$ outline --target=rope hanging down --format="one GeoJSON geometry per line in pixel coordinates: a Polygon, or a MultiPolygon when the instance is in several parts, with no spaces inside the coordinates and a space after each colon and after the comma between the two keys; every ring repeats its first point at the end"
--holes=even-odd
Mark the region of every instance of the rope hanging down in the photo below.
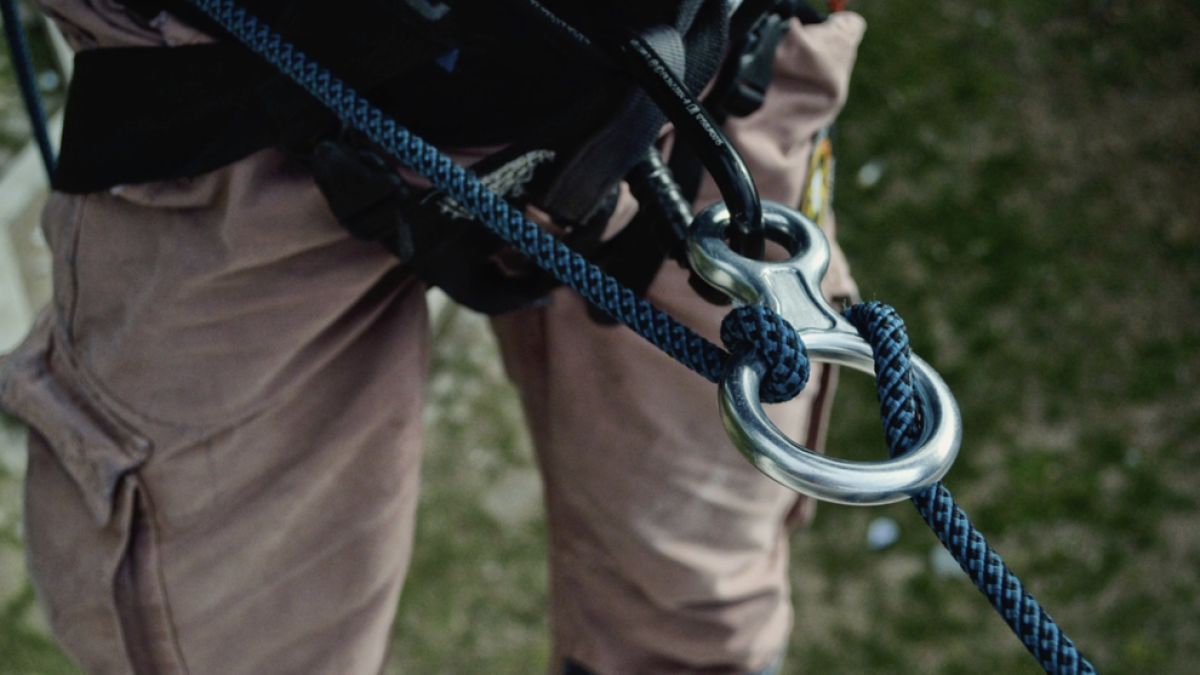
{"type": "MultiPolygon", "coordinates": [[[[1047,672],[1056,675],[1088,675],[1097,672],[1037,601],[1032,597],[955,502],[947,488],[941,482],[916,495],[911,500],[926,523],[1029,651],[1047,672]]],[[[891,456],[897,456],[909,451],[919,436],[921,422],[918,418],[909,357],[910,349],[904,323],[891,307],[877,302],[854,305],[846,311],[846,317],[871,345],[875,356],[881,415],[891,456]]]]}
{"type": "MultiPolygon", "coordinates": [[[[376,144],[478,216],[482,223],[565,285],[641,335],[657,347],[710,381],[717,382],[730,355],[643,299],[534,224],[479,182],[469,170],[457,165],[431,145],[409,131],[243,9],[226,0],[189,0],[244,44],[296,82],[335,113],[346,124],[367,135],[376,144]]],[[[779,378],[764,378],[762,398],[770,403],[788,400],[798,394],[806,379],[808,360],[802,349],[786,352],[795,359],[781,367],[779,378]]]]}
{"type": "Polygon", "coordinates": [[[45,110],[39,90],[34,66],[16,0],[0,0],[0,13],[3,17],[4,31],[24,103],[43,162],[48,178],[52,179],[56,163],[55,155],[50,138],[45,110]]]}

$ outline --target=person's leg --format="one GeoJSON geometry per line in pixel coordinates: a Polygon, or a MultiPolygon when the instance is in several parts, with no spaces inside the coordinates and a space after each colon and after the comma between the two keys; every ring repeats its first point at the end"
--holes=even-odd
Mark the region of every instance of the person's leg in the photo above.
{"type": "MultiPolygon", "coordinates": [[[[550,523],[554,638],[557,665],[568,661],[599,675],[626,673],[749,673],[776,660],[791,628],[785,523],[797,496],[766,478],[745,461],[725,436],[717,411],[715,387],[661,353],[630,330],[593,324],[579,298],[559,292],[550,307],[522,311],[493,321],[510,373],[521,391],[545,480],[550,523]]],[[[650,292],[658,304],[691,325],[715,325],[723,309],[708,305],[691,293],[681,270],[666,268],[650,292]]],[[[813,390],[775,412],[780,427],[803,439],[813,390]]]]}
{"type": "Polygon", "coordinates": [[[383,668],[397,599],[409,557],[416,497],[428,327],[422,286],[382,249],[350,238],[332,217],[309,176],[288,166],[277,152],[267,151],[192,181],[132,187],[110,194],[53,197],[44,221],[55,257],[55,302],[23,347],[0,363],[0,403],[31,424],[26,520],[30,569],[54,634],[87,673],[373,675],[383,668]]]}
{"type": "MultiPolygon", "coordinates": [[[[788,578],[788,524],[808,517],[812,504],[766,478],[744,460],[727,438],[719,418],[715,388],[625,328],[601,327],[590,321],[580,298],[559,290],[548,307],[525,310],[493,320],[510,375],[521,392],[545,481],[550,528],[554,647],[553,674],[603,675],[703,673],[730,675],[776,672],[792,626],[788,578]]],[[[860,18],[845,14],[820,27],[794,28],[777,51],[776,78],[762,111],[728,125],[729,136],[742,151],[764,197],[795,206],[803,193],[813,133],[832,119],[844,100],[850,68],[863,26],[860,18]]],[[[812,448],[821,446],[833,375],[832,370],[815,366],[808,386],[796,400],[773,408],[771,416],[783,432],[812,448]]],[[[725,309],[707,304],[690,291],[683,270],[668,262],[648,293],[655,304],[714,340],[725,309]]],[[[837,247],[824,289],[831,298],[853,296],[856,292],[837,247]]],[[[698,206],[719,198],[710,180],[702,186],[698,206]]]]}

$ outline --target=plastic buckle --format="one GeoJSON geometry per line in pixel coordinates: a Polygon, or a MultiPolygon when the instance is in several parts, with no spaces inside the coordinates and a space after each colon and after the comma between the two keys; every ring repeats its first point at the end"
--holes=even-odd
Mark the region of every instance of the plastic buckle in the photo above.
{"type": "MultiPolygon", "coordinates": [[[[914,381],[924,429],[912,452],[885,461],[865,462],[842,460],[817,453],[786,437],[765,415],[758,391],[766,365],[753,351],[734,353],[719,383],[720,411],[730,439],[754,466],[783,486],[825,501],[856,505],[876,505],[903,500],[937,483],[951,467],[961,444],[962,424],[958,406],[946,384],[927,363],[913,355],[914,381]]],[[[819,284],[829,266],[830,248],[820,228],[807,217],[777,203],[763,202],[767,238],[786,247],[792,257],[779,263],[757,261],[740,256],[725,244],[725,234],[732,217],[723,202],[703,210],[694,220],[688,238],[688,253],[694,268],[703,279],[739,302],[765,305],[786,318],[802,337],[812,361],[841,365],[874,374],[872,349],[854,327],[825,301],[819,284]]]]}
{"type": "Polygon", "coordinates": [[[773,77],[773,66],[776,48],[789,29],[789,17],[774,13],[768,13],[763,16],[747,38],[744,50],[738,57],[738,66],[732,89],[722,104],[726,112],[737,117],[746,117],[758,110],[764,103],[766,92],[773,77]]]}

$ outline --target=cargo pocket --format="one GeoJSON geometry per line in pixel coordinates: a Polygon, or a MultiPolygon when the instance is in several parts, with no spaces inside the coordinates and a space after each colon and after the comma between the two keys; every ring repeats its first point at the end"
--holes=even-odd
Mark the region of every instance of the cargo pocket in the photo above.
{"type": "Polygon", "coordinates": [[[0,360],[0,405],[29,425],[29,458],[25,490],[25,534],[30,573],[53,633],[60,645],[87,673],[135,674],[118,603],[118,571],[127,566],[138,507],[136,470],[150,454],[150,444],[82,388],[68,357],[55,349],[51,313],[44,312],[21,348],[0,360]]]}
{"type": "Polygon", "coordinates": [[[41,436],[78,489],[80,497],[97,526],[106,526],[112,518],[113,505],[120,479],[142,465],[150,453],[150,443],[101,403],[100,399],[84,387],[70,358],[55,346],[51,313],[44,312],[23,344],[0,363],[0,405],[29,425],[31,429],[41,436]]]}

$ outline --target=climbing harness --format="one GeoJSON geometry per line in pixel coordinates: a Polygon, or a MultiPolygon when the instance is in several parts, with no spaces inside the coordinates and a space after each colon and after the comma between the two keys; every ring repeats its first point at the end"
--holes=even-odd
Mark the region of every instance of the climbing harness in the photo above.
{"type": "MultiPolygon", "coordinates": [[[[619,197],[619,185],[657,140],[667,117],[616,61],[616,55],[587,45],[566,50],[567,59],[542,58],[565,39],[557,30],[544,30],[539,16],[527,20],[519,10],[538,11],[520,1],[452,0],[453,11],[434,11],[441,5],[409,0],[392,3],[365,2],[365,16],[319,0],[245,0],[249,9],[280,20],[279,32],[438,147],[465,148],[505,146],[471,168],[486,183],[521,207],[535,203],[563,232],[570,247],[613,264],[623,256],[600,254],[601,237],[619,197]],[[351,27],[356,21],[371,26],[365,35],[351,27]]],[[[349,173],[371,176],[372,192],[335,179],[317,181],[340,221],[356,236],[378,241],[398,255],[416,274],[469,308],[496,315],[542,301],[558,282],[521,261],[501,239],[472,223],[473,216],[436,188],[396,182],[394,160],[368,156],[378,152],[300,89],[240,46],[222,28],[182,0],[131,0],[130,7],[148,21],[165,9],[218,36],[217,44],[89,50],[78,55],[64,126],[64,148],[53,186],[60,191],[86,193],[124,184],[200,175],[267,147],[280,147],[320,178],[349,173]]],[[[635,35],[676,72],[686,90],[697,91],[715,76],[724,56],[727,17],[720,3],[682,0],[680,14],[635,35]]],[[[662,263],[662,255],[638,273],[652,275],[662,263]]]]}
{"type": "MultiPolygon", "coordinates": [[[[458,167],[256,20],[228,0],[190,0],[258,54],[302,85],[345,121],[477,215],[481,221],[567,285],[618,318],[672,356],[713,380],[728,358],[716,348],[628,291],[524,218],[509,205],[486,190],[468,171],[458,167]]],[[[956,507],[940,482],[929,486],[928,480],[940,480],[948,466],[932,470],[922,465],[908,487],[886,484],[883,490],[864,497],[863,490],[852,489],[850,497],[864,501],[911,494],[944,543],[1048,673],[1094,673],[1094,669],[1009,572],[956,507]]],[[[938,450],[950,434],[951,446],[958,447],[954,407],[925,402],[943,397],[931,372],[919,365],[920,379],[912,385],[906,340],[894,329],[892,342],[885,344],[872,332],[874,358],[881,361],[877,374],[892,453],[902,459],[927,452],[935,460],[951,460],[955,450],[938,450]],[[941,419],[943,431],[931,432],[929,423],[941,419]],[[915,408],[918,394],[921,400],[926,409],[915,408]]],[[[734,357],[732,368],[763,378],[759,399],[770,401],[797,391],[806,377],[807,359],[798,337],[778,314],[758,304],[747,304],[730,313],[723,325],[723,334],[751,345],[757,340],[762,352],[748,368],[737,365],[747,357],[734,357]]],[[[837,337],[822,355],[836,354],[844,332],[826,323],[826,332],[837,337]]],[[[844,362],[861,368],[861,348],[851,348],[844,362]]],[[[747,276],[728,275],[729,287],[750,286],[747,276]]],[[[856,322],[875,315],[870,308],[850,311],[856,322]]],[[[729,217],[715,210],[706,219],[727,223],[729,217]]],[[[812,285],[800,284],[811,297],[812,285]]]]}
{"type": "MultiPolygon", "coordinates": [[[[723,320],[722,337],[733,353],[724,352],[634,294],[552,236],[524,218],[520,211],[488,189],[475,175],[452,162],[231,0],[186,0],[331,110],[345,125],[430,182],[440,192],[557,279],[689,367],[720,385],[722,415],[736,445],[760,469],[788,486],[823,499],[856,504],[874,504],[910,498],[935,533],[1047,672],[1069,675],[1096,672],[974,529],[940,482],[955,457],[961,437],[960,413],[947,387],[928,365],[910,354],[903,324],[890,308],[874,303],[852,306],[843,316],[828,306],[818,288],[828,262],[829,248],[817,224],[793,209],[770,203],[759,204],[748,174],[706,149],[708,162],[715,162],[726,201],[703,211],[687,229],[687,254],[699,275],[742,303],[723,320]],[[883,462],[855,463],[818,456],[784,438],[763,416],[761,403],[788,400],[804,386],[810,357],[876,373],[882,416],[891,457],[883,462]],[[735,253],[725,242],[727,234],[749,224],[747,252],[759,236],[783,245],[792,257],[781,263],[767,263],[735,253]]],[[[691,125],[695,145],[728,143],[711,121],[690,108],[685,89],[674,84],[646,35],[625,35],[618,43],[621,56],[659,80],[654,98],[670,111],[679,129],[691,125]]],[[[544,16],[585,48],[592,41],[547,11],[544,16]]],[[[651,156],[647,171],[662,173],[651,156]]],[[[432,11],[441,6],[409,0],[432,11]]],[[[673,196],[667,208],[679,207],[673,196]]]]}

